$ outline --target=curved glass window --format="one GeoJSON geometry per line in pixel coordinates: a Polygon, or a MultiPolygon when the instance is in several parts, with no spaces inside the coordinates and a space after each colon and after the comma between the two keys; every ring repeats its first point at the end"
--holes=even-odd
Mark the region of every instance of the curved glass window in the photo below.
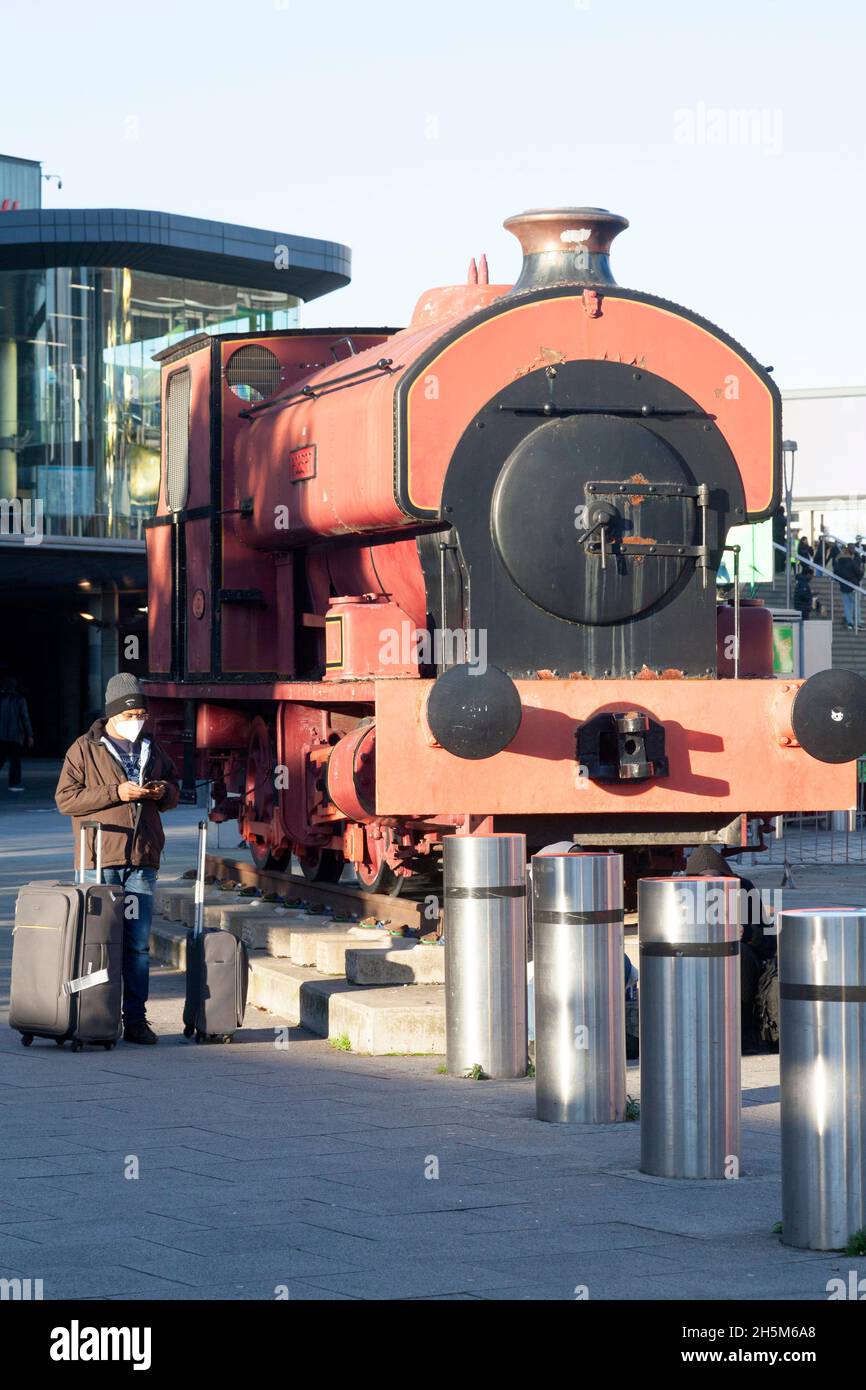
{"type": "Polygon", "coordinates": [[[160,471],[160,372],[152,354],[193,333],[270,331],[296,326],[298,300],[291,295],[182,279],[125,268],[62,267],[57,269],[0,271],[0,498],[42,499],[44,534],[140,540],[143,521],[151,515],[158,496],[160,471]]]}

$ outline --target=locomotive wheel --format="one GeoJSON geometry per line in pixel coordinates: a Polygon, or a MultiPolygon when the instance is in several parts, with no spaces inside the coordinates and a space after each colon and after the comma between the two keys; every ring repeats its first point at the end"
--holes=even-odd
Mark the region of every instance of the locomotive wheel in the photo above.
{"type": "Polygon", "coordinates": [[[290,851],[274,851],[268,846],[251,840],[248,845],[255,867],[260,870],[284,871],[288,866],[290,858],[290,851]]]}
{"type": "MultiPolygon", "coordinates": [[[[274,768],[275,762],[271,734],[264,721],[259,715],[252,722],[247,753],[245,788],[245,809],[247,818],[265,824],[272,822],[275,810],[274,768]]],[[[257,869],[281,871],[287,867],[290,857],[290,850],[274,850],[270,844],[247,840],[253,862],[257,869]]]]}
{"type": "Polygon", "coordinates": [[[298,858],[304,878],[309,882],[334,883],[339,882],[345,862],[342,854],[338,851],[327,849],[313,850],[298,858]]]}
{"type": "Polygon", "coordinates": [[[357,876],[359,882],[367,892],[395,896],[399,896],[406,880],[404,876],[400,876],[384,862],[377,867],[365,864],[355,866],[357,876]]]}
{"type": "Polygon", "coordinates": [[[386,840],[381,836],[374,838],[371,834],[365,833],[365,843],[367,857],[363,863],[354,864],[359,883],[367,892],[398,896],[402,890],[405,879],[397,874],[385,861],[386,840]]]}

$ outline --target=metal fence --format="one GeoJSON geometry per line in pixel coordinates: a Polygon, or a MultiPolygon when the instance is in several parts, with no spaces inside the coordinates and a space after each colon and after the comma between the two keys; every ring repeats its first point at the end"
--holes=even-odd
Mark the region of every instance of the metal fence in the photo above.
{"type": "Polygon", "coordinates": [[[759,865],[834,864],[839,863],[866,864],[866,755],[857,759],[857,783],[856,806],[849,811],[823,812],[801,812],[776,818],[775,836],[766,841],[767,849],[759,853],[742,855],[741,864],[759,865]]]}

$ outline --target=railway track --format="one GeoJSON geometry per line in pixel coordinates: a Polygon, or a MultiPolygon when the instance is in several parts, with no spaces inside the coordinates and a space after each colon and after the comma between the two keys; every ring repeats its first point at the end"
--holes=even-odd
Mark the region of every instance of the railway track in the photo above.
{"type": "Polygon", "coordinates": [[[205,872],[220,881],[231,881],[259,888],[263,894],[273,893],[289,899],[299,899],[310,904],[318,903],[351,913],[359,913],[361,917],[371,916],[396,926],[403,925],[424,934],[436,929],[441,904],[435,890],[428,885],[427,890],[396,896],[366,892],[359,885],[350,883],[328,884],[308,881],[304,876],[280,871],[258,869],[246,859],[228,856],[207,854],[205,872]]]}

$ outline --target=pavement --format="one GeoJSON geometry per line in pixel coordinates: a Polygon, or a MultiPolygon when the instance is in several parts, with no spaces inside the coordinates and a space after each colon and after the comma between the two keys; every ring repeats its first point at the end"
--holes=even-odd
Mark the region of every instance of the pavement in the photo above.
{"type": "MultiPolygon", "coordinates": [[[[780,1217],[778,1060],[774,1055],[743,1058],[743,1170],[737,1181],[701,1183],[655,1180],[639,1173],[639,1122],[603,1127],[558,1127],[535,1120],[533,1082],[466,1081],[442,1074],[440,1057],[364,1057],[341,1051],[263,1010],[250,1010],[242,1033],[227,1047],[198,1047],[180,1038],[183,976],[165,967],[153,968],[151,1018],[162,1039],[157,1047],[72,1052],[37,1039],[28,1050],[6,1026],[12,919],[17,888],[31,878],[68,877],[71,852],[69,824],[37,792],[15,805],[3,784],[0,804],[0,1278],[42,1279],[45,1299],[178,1300],[634,1300],[825,1300],[829,1279],[866,1276],[866,1260],[787,1249],[772,1229],[780,1217]]],[[[864,902],[866,866],[804,866],[785,902],[864,902]]],[[[196,808],[182,808],[168,816],[165,878],[181,873],[194,859],[196,808]]],[[[775,888],[779,867],[745,871],[775,888]]],[[[628,1093],[639,1099],[639,1066],[628,1065],[628,1093]]],[[[222,827],[223,848],[235,847],[230,828],[222,827]]]]}

